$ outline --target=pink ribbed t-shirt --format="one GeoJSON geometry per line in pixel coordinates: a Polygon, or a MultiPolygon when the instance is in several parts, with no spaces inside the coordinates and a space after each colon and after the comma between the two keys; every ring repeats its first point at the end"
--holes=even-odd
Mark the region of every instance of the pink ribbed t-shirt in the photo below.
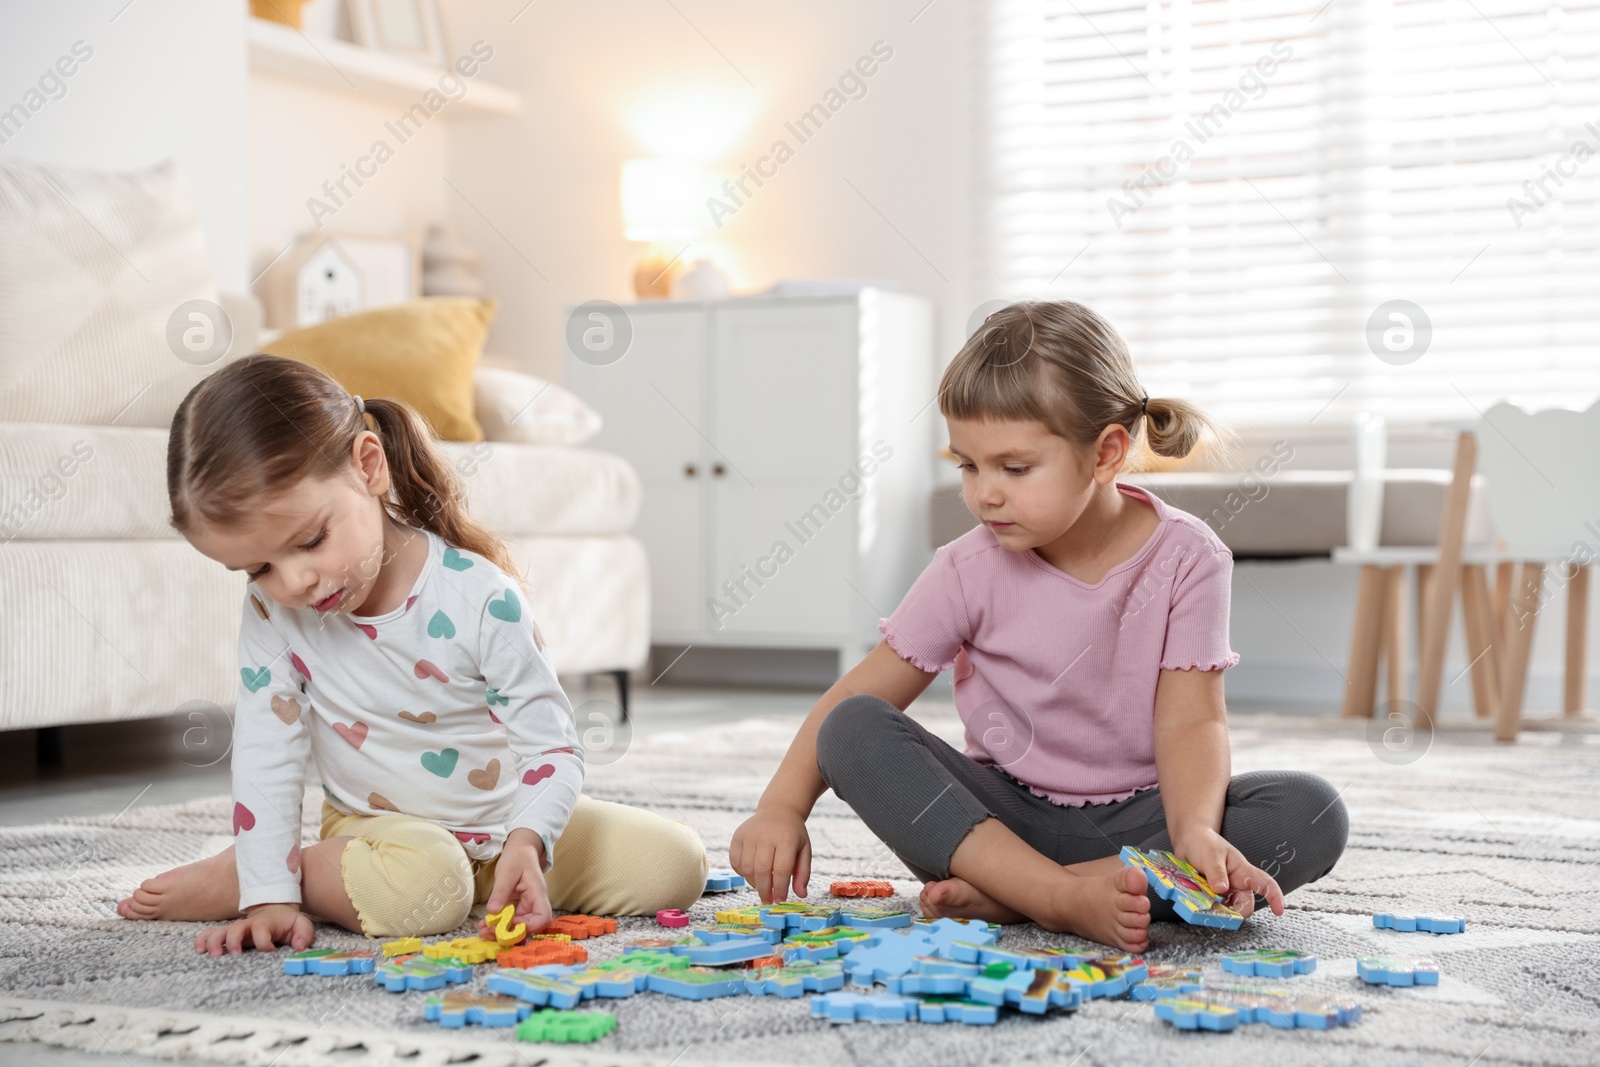
{"type": "Polygon", "coordinates": [[[1154,696],[1161,669],[1222,669],[1239,662],[1228,641],[1232,554],[1206,523],[1135,486],[1117,483],[1119,491],[1151,503],[1160,519],[1156,531],[1133,557],[1113,567],[1093,586],[1065,574],[1032,550],[1006,550],[985,525],[940,548],[890,618],[880,620],[879,630],[899,656],[927,672],[953,669],[955,702],[965,726],[967,756],[994,765],[1055,803],[1075,806],[1120,800],[1157,784],[1153,742],[1154,696]]]}

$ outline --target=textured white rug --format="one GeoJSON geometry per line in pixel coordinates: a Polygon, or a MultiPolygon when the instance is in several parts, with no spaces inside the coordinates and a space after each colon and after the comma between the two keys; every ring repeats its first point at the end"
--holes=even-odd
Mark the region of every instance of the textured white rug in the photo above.
{"type": "MultiPolygon", "coordinates": [[[[280,956],[200,957],[190,947],[195,925],[123,922],[112,907],[140,878],[227,846],[227,798],[129,811],[119,818],[77,818],[0,831],[0,1041],[39,1041],[106,1051],[241,1064],[448,1063],[472,1050],[479,1064],[698,1062],[907,1065],[915,1067],[1036,1061],[1108,1065],[1182,1056],[1189,1064],[1260,1062],[1340,1065],[1510,1063],[1592,1064],[1600,1057],[1600,736],[1530,733],[1516,746],[1498,746],[1473,731],[1443,732],[1422,759],[1399,767],[1376,758],[1359,724],[1249,715],[1234,720],[1235,770],[1287,766],[1321,773],[1342,789],[1352,824],[1349,849],[1331,876],[1290,896],[1287,915],[1253,922],[1224,940],[1193,927],[1158,924],[1149,959],[1214,964],[1223,948],[1286,947],[1315,952],[1322,965],[1296,987],[1353,992],[1366,1008],[1354,1027],[1327,1033],[1246,1027],[1228,1035],[1178,1033],[1153,1018],[1148,1005],[1099,1000],[1072,1014],[1041,1019],[1011,1015],[997,1027],[832,1025],[808,1019],[805,1001],[742,997],[693,1004],[649,993],[596,1006],[616,1012],[619,1029],[594,1047],[518,1046],[503,1033],[470,1030],[449,1036],[421,1020],[420,994],[389,995],[367,979],[284,978],[280,956]],[[1445,974],[1438,989],[1393,990],[1364,986],[1354,976],[1353,957],[1381,951],[1433,954],[1445,974]],[[1439,938],[1374,931],[1369,914],[1380,910],[1457,912],[1470,920],[1467,934],[1439,938]]],[[[695,826],[720,864],[733,829],[749,812],[788,741],[794,722],[751,719],[738,725],[657,736],[590,774],[591,793],[651,808],[695,826]]],[[[831,877],[886,878],[913,904],[917,887],[894,859],[830,793],[811,819],[817,887],[831,877]]],[[[1009,944],[1074,943],[1023,925],[1004,932],[1009,944]]],[[[951,740],[960,735],[953,713],[934,707],[918,716],[951,740]]],[[[749,893],[705,897],[695,914],[754,901],[749,893]]],[[[319,945],[366,946],[358,935],[319,927],[319,945]]],[[[616,954],[615,937],[589,942],[593,959],[616,954]]],[[[656,929],[653,920],[632,919],[623,931],[656,929]]]]}

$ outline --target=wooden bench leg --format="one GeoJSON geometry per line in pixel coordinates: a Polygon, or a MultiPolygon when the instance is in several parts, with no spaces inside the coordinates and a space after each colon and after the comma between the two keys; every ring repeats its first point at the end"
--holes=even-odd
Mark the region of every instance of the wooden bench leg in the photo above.
{"type": "Polygon", "coordinates": [[[1385,568],[1371,564],[1363,564],[1360,573],[1355,614],[1352,630],[1342,717],[1369,719],[1373,716],[1378,663],[1383,624],[1383,595],[1386,582],[1385,568]]]}
{"type": "Polygon", "coordinates": [[[1493,613],[1495,628],[1493,635],[1494,643],[1501,652],[1496,652],[1504,662],[1503,652],[1507,644],[1507,632],[1505,626],[1507,607],[1515,574],[1515,564],[1511,562],[1501,562],[1496,565],[1495,585],[1493,595],[1493,613]]]}
{"type": "Polygon", "coordinates": [[[1485,568],[1481,565],[1465,565],[1462,569],[1462,602],[1469,661],[1471,665],[1474,708],[1478,718],[1493,719],[1498,705],[1499,689],[1499,651],[1494,638],[1494,622],[1485,568]]]}
{"type": "Polygon", "coordinates": [[[1422,652],[1427,646],[1427,637],[1425,629],[1429,621],[1428,610],[1436,568],[1432,563],[1419,563],[1415,570],[1415,610],[1417,645],[1420,660],[1422,652]]]}
{"type": "Polygon", "coordinates": [[[1506,622],[1507,645],[1495,733],[1496,740],[1515,741],[1519,729],[1529,660],[1538,610],[1544,568],[1543,564],[1523,562],[1519,565],[1508,606],[1506,622]]]}
{"type": "Polygon", "coordinates": [[[1567,592],[1566,644],[1563,713],[1567,716],[1581,715],[1585,707],[1589,566],[1572,562],[1572,573],[1567,592]]]}
{"type": "Polygon", "coordinates": [[[1382,632],[1383,657],[1385,661],[1386,699],[1391,703],[1402,700],[1405,696],[1407,676],[1407,637],[1405,603],[1405,583],[1407,568],[1403,566],[1385,567],[1384,602],[1382,632]]]}

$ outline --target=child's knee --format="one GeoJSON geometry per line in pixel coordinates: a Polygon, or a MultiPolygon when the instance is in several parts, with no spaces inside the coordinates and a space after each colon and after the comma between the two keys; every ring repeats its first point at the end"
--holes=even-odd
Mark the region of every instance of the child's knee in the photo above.
{"type": "Polygon", "coordinates": [[[363,932],[371,937],[435,935],[456,929],[468,918],[473,902],[473,875],[464,851],[448,832],[436,826],[437,835],[420,829],[394,837],[352,841],[345,851],[344,870],[346,889],[360,919],[363,932]]]}
{"type": "Polygon", "coordinates": [[[1348,840],[1349,820],[1348,813],[1339,791],[1327,780],[1317,775],[1292,771],[1308,821],[1306,834],[1315,844],[1319,860],[1325,857],[1326,861],[1317,874],[1325,873],[1342,854],[1348,840]]]}
{"type": "Polygon", "coordinates": [[[901,714],[896,708],[880,697],[861,694],[843,699],[829,712],[819,727],[815,746],[819,772],[827,783],[833,788],[835,776],[848,775],[857,767],[873,762],[868,754],[872,750],[874,736],[880,736],[884,716],[901,714]]]}
{"type": "Polygon", "coordinates": [[[651,888],[659,894],[656,900],[644,902],[641,913],[652,915],[661,909],[676,909],[686,911],[705,893],[709,865],[704,846],[696,832],[681,823],[668,821],[662,832],[657,861],[659,878],[651,888]]]}

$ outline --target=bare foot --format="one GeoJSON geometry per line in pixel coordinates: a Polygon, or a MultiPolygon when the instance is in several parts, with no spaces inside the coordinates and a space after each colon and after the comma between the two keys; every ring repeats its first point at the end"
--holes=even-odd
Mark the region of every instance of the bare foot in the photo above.
{"type": "Polygon", "coordinates": [[[117,904],[118,915],[131,920],[218,921],[238,917],[239,888],[233,846],[215,856],[170,870],[143,882],[132,894],[117,904]]]}
{"type": "Polygon", "coordinates": [[[1068,932],[1130,952],[1141,952],[1147,950],[1150,907],[1146,894],[1147,882],[1143,874],[1131,867],[1119,866],[1114,870],[1103,873],[1079,875],[1067,874],[1055,896],[1057,904],[1050,915],[1034,916],[1040,925],[1053,932],[1068,932]]]}
{"type": "Polygon", "coordinates": [[[944,880],[925,884],[920,895],[921,910],[925,918],[934,919],[943,917],[976,919],[1004,924],[1028,922],[1028,917],[998,902],[961,878],[953,876],[944,880]]]}

